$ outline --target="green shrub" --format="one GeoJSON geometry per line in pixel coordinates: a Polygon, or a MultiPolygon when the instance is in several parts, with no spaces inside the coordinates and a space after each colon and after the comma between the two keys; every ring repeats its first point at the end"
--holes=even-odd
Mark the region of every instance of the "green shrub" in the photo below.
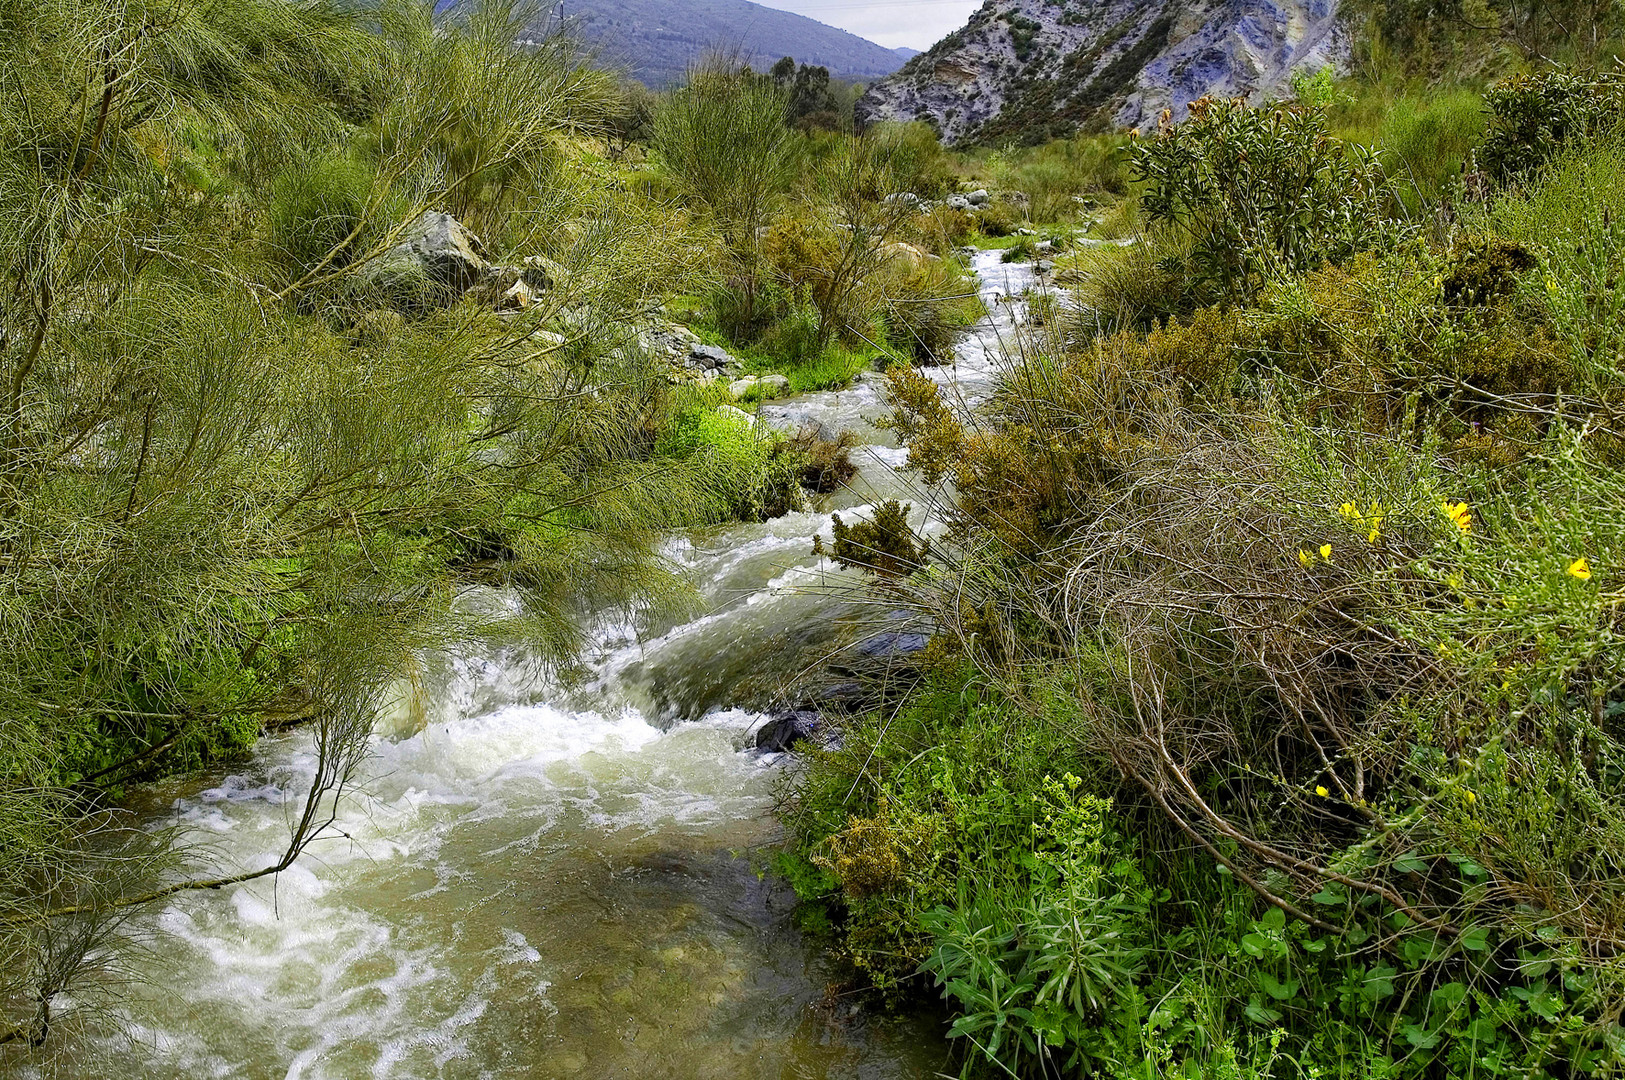
{"type": "Polygon", "coordinates": [[[800,462],[781,448],[782,437],[759,428],[750,417],[733,408],[700,404],[687,407],[676,414],[654,448],[656,456],[679,460],[700,460],[706,463],[711,520],[766,521],[800,507],[802,501],[798,480],[800,462]]]}
{"type": "Polygon", "coordinates": [[[1424,98],[1402,97],[1390,105],[1379,129],[1377,142],[1387,175],[1398,181],[1398,193],[1406,208],[1412,212],[1437,204],[1458,182],[1484,138],[1484,100],[1471,91],[1439,91],[1424,98]]]}
{"type": "Polygon", "coordinates": [[[266,217],[269,244],[291,281],[325,263],[337,268],[347,265],[363,245],[369,227],[376,230],[378,182],[370,165],[353,153],[333,154],[290,166],[272,183],[266,217]]]}
{"type": "Polygon", "coordinates": [[[1596,78],[1556,68],[1535,74],[1516,74],[1493,86],[1484,99],[1492,116],[1480,159],[1492,183],[1505,184],[1527,179],[1564,150],[1614,131],[1625,96],[1625,86],[1617,70],[1596,78]]]}
{"type": "Polygon", "coordinates": [[[1082,247],[1058,267],[1057,282],[1072,290],[1080,306],[1080,323],[1086,331],[1112,332],[1126,328],[1149,330],[1154,323],[1182,316],[1204,303],[1218,300],[1212,289],[1201,286],[1182,273],[1193,246],[1189,238],[1165,229],[1142,233],[1126,246],[1082,247]]]}
{"type": "MultiPolygon", "coordinates": [[[[833,543],[827,553],[837,564],[887,578],[903,577],[922,567],[927,550],[916,538],[907,518],[910,508],[892,500],[878,506],[870,520],[846,526],[838,514],[833,516],[833,543]]],[[[814,552],[824,554],[821,537],[815,537],[814,552]]]]}
{"type": "Polygon", "coordinates": [[[980,298],[958,264],[944,260],[939,262],[927,262],[912,268],[893,264],[883,283],[884,290],[880,318],[886,341],[898,352],[920,364],[932,365],[950,361],[955,342],[985,313],[980,298]]]}
{"type": "Polygon", "coordinates": [[[1225,299],[1247,299],[1270,277],[1300,273],[1378,243],[1381,237],[1379,170],[1358,150],[1330,140],[1324,111],[1278,106],[1252,109],[1241,102],[1206,99],[1193,103],[1189,119],[1135,145],[1133,152],[1134,177],[1145,184],[1140,203],[1153,224],[1178,229],[1192,240],[1184,273],[1199,287],[1212,289],[1225,299]]]}
{"type": "Polygon", "coordinates": [[[891,182],[888,191],[876,193],[877,197],[900,192],[911,192],[929,200],[941,200],[954,189],[957,179],[949,156],[942,146],[938,134],[930,125],[919,122],[878,124],[865,133],[865,137],[875,142],[879,153],[887,162],[891,182]]]}
{"type": "Polygon", "coordinates": [[[1539,266],[1521,279],[1521,300],[1539,312],[1541,322],[1562,345],[1576,376],[1571,388],[1594,399],[1617,400],[1625,385],[1625,289],[1619,270],[1625,259],[1625,147],[1612,138],[1575,148],[1551,162],[1539,186],[1503,195],[1488,207],[1480,226],[1531,253],[1539,266]]]}
{"type": "Polygon", "coordinates": [[[1027,215],[1007,199],[999,197],[975,213],[975,218],[978,229],[988,237],[1002,237],[1014,234],[1022,225],[1027,215]]]}

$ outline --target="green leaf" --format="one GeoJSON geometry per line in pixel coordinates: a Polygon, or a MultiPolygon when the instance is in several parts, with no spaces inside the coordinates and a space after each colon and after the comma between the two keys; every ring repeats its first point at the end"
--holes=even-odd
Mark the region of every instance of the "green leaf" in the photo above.
{"type": "Polygon", "coordinates": [[[1300,984],[1298,979],[1289,979],[1283,982],[1277,979],[1268,972],[1261,972],[1260,977],[1260,983],[1266,992],[1277,1001],[1286,1001],[1293,997],[1298,991],[1300,984]]]}
{"type": "Polygon", "coordinates": [[[1255,1023],[1266,1026],[1272,1025],[1279,1021],[1283,1015],[1281,1011],[1265,1005],[1259,995],[1253,995],[1245,1009],[1246,1016],[1255,1023]]]}
{"type": "Polygon", "coordinates": [[[1423,874],[1428,871],[1428,864],[1413,853],[1406,853],[1394,861],[1394,867],[1401,872],[1423,874]]]}
{"type": "Polygon", "coordinates": [[[1430,996],[1434,1004],[1447,1010],[1453,1011],[1465,998],[1468,992],[1467,987],[1462,982],[1450,982],[1435,989],[1430,996]]]}
{"type": "Polygon", "coordinates": [[[1475,925],[1465,930],[1458,938],[1458,943],[1462,948],[1474,952],[1483,952],[1489,948],[1490,927],[1482,925],[1475,925]]]}
{"type": "Polygon", "coordinates": [[[1363,983],[1362,992],[1367,999],[1374,1002],[1392,996],[1395,992],[1393,982],[1394,976],[1398,973],[1396,969],[1386,964],[1380,964],[1368,970],[1363,983]]]}

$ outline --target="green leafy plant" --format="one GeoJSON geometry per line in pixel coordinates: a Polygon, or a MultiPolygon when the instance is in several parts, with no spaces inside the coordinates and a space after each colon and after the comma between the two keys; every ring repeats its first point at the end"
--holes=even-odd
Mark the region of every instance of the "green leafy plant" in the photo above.
{"type": "Polygon", "coordinates": [[[1185,264],[1195,285],[1225,299],[1249,299],[1271,276],[1300,273],[1349,256],[1379,239],[1380,174],[1376,164],[1358,148],[1330,140],[1323,110],[1279,106],[1252,108],[1241,102],[1207,98],[1192,104],[1189,119],[1137,144],[1131,153],[1134,176],[1146,186],[1140,200],[1150,221],[1185,232],[1193,243],[1185,264]]]}

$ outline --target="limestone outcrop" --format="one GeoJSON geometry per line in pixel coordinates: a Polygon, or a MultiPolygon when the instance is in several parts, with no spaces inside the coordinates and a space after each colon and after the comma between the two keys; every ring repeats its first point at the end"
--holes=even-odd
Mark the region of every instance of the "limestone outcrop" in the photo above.
{"type": "Polygon", "coordinates": [[[1189,102],[1208,94],[1262,101],[1289,94],[1293,72],[1345,65],[1351,40],[1339,17],[1337,0],[1003,0],[988,0],[969,23],[870,88],[858,104],[859,122],[924,120],[936,126],[946,142],[1034,142],[1082,131],[1151,127],[1165,108],[1181,119],[1189,102]]]}

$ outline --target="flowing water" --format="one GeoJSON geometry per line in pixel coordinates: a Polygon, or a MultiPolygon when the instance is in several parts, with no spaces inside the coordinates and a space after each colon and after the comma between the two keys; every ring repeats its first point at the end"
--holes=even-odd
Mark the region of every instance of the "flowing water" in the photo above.
{"type": "MultiPolygon", "coordinates": [[[[671,555],[689,569],[707,605],[706,615],[674,625],[603,625],[585,671],[563,688],[522,647],[496,647],[426,664],[417,701],[386,725],[337,826],[344,837],[320,844],[286,874],[230,889],[178,896],[142,924],[141,978],[111,1009],[120,1037],[68,1030],[55,1060],[23,1069],[25,1075],[273,1078],[929,1077],[948,1067],[940,1021],[858,1014],[828,987],[836,973],[790,923],[794,897],[750,858],[779,836],[771,803],[784,763],[744,750],[761,716],[725,706],[741,683],[784,684],[802,657],[826,648],[851,607],[829,583],[841,574],[810,551],[833,509],[861,519],[879,500],[910,497],[903,452],[873,422],[885,412],[878,377],[865,376],[854,388],[764,405],[762,422],[852,431],[868,444],[852,487],[809,512],[676,542],[671,555]]],[[[312,751],[308,735],[296,733],[263,742],[251,767],[212,782],[162,785],[147,794],[156,818],[179,825],[223,867],[266,865],[279,853],[312,751]]],[[[1010,336],[1031,271],[982,253],[976,265],[991,314],[936,377],[973,405],[991,391],[1000,341],[1010,336]]]]}

